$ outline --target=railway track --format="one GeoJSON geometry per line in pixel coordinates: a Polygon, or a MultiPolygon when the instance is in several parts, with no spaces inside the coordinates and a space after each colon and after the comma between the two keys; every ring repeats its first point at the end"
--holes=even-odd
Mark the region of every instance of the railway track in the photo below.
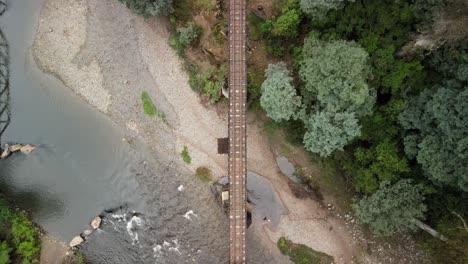
{"type": "Polygon", "coordinates": [[[246,202],[246,98],[246,4],[246,0],[229,0],[229,97],[230,101],[229,106],[229,165],[228,172],[230,184],[229,208],[230,226],[230,264],[237,264],[245,263],[246,202]]]}

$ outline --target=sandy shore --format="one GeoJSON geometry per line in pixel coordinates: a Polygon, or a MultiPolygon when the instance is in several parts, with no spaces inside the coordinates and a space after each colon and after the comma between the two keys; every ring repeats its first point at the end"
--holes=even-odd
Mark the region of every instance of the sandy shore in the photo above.
{"type": "MultiPolygon", "coordinates": [[[[168,44],[167,20],[163,19],[144,20],[131,14],[115,0],[92,1],[80,0],[47,0],[41,15],[39,26],[33,47],[33,54],[37,63],[42,70],[56,76],[67,86],[94,107],[107,115],[117,124],[127,129],[129,137],[139,137],[169,162],[183,163],[179,154],[184,146],[188,147],[192,162],[189,167],[193,172],[197,167],[205,166],[211,169],[217,178],[226,175],[227,157],[217,154],[217,138],[227,137],[227,116],[220,116],[213,110],[209,110],[202,105],[199,98],[188,85],[188,77],[182,67],[182,63],[168,44]],[[140,96],[142,91],[147,91],[153,99],[157,108],[166,113],[170,127],[157,119],[145,116],[142,110],[140,96]]],[[[269,243],[273,254],[279,254],[275,243],[281,235],[295,242],[304,244],[333,256],[337,263],[350,263],[353,256],[357,255],[359,251],[343,222],[329,215],[316,201],[295,199],[288,186],[286,177],[279,172],[274,155],[261,128],[257,126],[254,116],[249,116],[248,125],[248,169],[269,179],[287,211],[281,218],[280,224],[273,229],[261,224],[253,225],[258,229],[256,233],[269,243]]]]}

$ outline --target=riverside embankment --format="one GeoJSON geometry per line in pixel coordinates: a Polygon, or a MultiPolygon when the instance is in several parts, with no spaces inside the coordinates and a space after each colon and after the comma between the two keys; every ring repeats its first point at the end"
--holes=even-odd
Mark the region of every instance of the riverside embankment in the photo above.
{"type": "MultiPolygon", "coordinates": [[[[216,154],[216,139],[227,135],[227,116],[220,115],[213,109],[206,108],[188,85],[188,78],[178,57],[168,44],[168,22],[163,18],[145,20],[130,13],[124,6],[113,0],[94,1],[78,0],[47,0],[44,5],[32,49],[34,57],[41,70],[59,79],[66,86],[96,109],[112,120],[112,130],[121,132],[120,136],[126,141],[110,145],[125,145],[128,151],[124,153],[137,157],[139,167],[129,169],[137,184],[136,193],[143,195],[144,219],[137,220],[131,212],[115,213],[109,218],[108,230],[119,230],[117,234],[129,234],[126,239],[111,232],[104,232],[84,245],[84,251],[96,261],[106,261],[106,257],[117,253],[119,248],[129,248],[136,243],[144,248],[138,256],[159,258],[183,256],[202,263],[219,263],[226,260],[228,250],[226,217],[213,201],[207,188],[196,181],[192,174],[198,166],[209,167],[217,179],[226,174],[227,158],[216,154]],[[156,118],[150,118],[143,113],[140,97],[143,90],[148,92],[158,109],[165,113],[168,125],[156,118]],[[192,162],[188,167],[184,164],[179,154],[184,146],[188,147],[192,162]],[[182,215],[191,210],[197,215],[189,220],[182,215]],[[112,243],[116,248],[104,248],[94,245],[112,243]],[[177,191],[177,185],[187,186],[182,193],[177,191]],[[156,161],[150,161],[149,156],[154,157],[156,161]]],[[[250,263],[285,263],[286,259],[280,255],[275,243],[280,236],[286,236],[295,242],[305,244],[315,249],[334,256],[337,263],[348,263],[358,251],[342,222],[329,215],[326,208],[311,199],[302,200],[295,198],[287,184],[287,178],[280,173],[273,153],[263,132],[252,114],[248,121],[248,166],[249,170],[265,177],[270,181],[284,209],[277,226],[273,228],[261,222],[256,222],[247,234],[247,254],[250,263]]],[[[122,172],[116,167],[114,173],[118,175],[122,172]]]]}

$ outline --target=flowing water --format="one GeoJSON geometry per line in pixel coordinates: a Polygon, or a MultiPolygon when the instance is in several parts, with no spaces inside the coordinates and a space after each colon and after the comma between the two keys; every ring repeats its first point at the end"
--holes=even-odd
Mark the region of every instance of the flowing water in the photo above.
{"type": "MultiPolygon", "coordinates": [[[[43,73],[37,68],[31,54],[31,47],[43,0],[10,0],[8,10],[0,19],[0,25],[8,40],[10,48],[10,59],[11,123],[1,139],[3,143],[28,143],[39,145],[38,149],[29,155],[15,154],[8,159],[0,161],[0,187],[2,192],[13,198],[18,205],[31,213],[33,220],[39,224],[53,237],[67,242],[89,227],[89,222],[97,215],[104,215],[104,221],[101,229],[95,232],[80,248],[91,263],[226,263],[228,258],[228,220],[222,209],[216,204],[207,186],[201,184],[193,177],[171,163],[163,164],[140,142],[132,144],[123,140],[125,132],[116,127],[107,117],[90,107],[54,77],[43,73]]],[[[251,263],[274,263],[252,236],[248,231],[248,258],[251,263]]]]}
{"type": "MultiPolygon", "coordinates": [[[[47,75],[38,70],[32,58],[31,47],[35,30],[43,1],[33,0],[10,1],[7,12],[0,19],[2,28],[8,40],[10,48],[10,59],[11,123],[2,137],[2,143],[8,142],[31,143],[41,146],[30,155],[14,154],[9,159],[1,161],[1,189],[19,205],[32,213],[32,218],[54,237],[67,241],[89,227],[89,221],[106,210],[118,208],[106,216],[102,230],[92,236],[83,246],[83,250],[93,263],[137,263],[156,258],[169,261],[174,256],[186,260],[192,251],[191,242],[203,248],[203,243],[198,243],[197,239],[205,239],[206,235],[196,233],[200,228],[192,228],[193,234],[186,234],[191,223],[197,223],[182,217],[188,210],[197,210],[190,207],[189,199],[176,189],[181,183],[190,184],[171,167],[145,158],[151,155],[144,147],[136,147],[122,141],[124,133],[113,125],[105,116],[87,105],[55,78],[47,75]],[[160,244],[162,249],[153,251],[160,244]]],[[[220,220],[214,221],[215,229],[223,229],[225,220],[222,214],[216,212],[208,215],[219,216],[220,220]]],[[[221,250],[212,256],[221,260],[226,254],[227,250],[221,250]]],[[[200,195],[206,205],[212,202],[207,191],[207,195],[200,195]]],[[[194,194],[198,191],[195,185],[192,189],[186,188],[186,195],[194,194]]],[[[203,257],[194,257],[210,262],[211,254],[203,257]]],[[[212,245],[213,250],[224,247],[222,243],[212,245]]]]}

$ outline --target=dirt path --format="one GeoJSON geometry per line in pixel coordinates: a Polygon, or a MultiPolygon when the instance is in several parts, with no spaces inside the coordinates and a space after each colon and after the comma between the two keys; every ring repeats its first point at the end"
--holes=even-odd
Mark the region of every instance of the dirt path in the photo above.
{"type": "Polygon", "coordinates": [[[41,237],[41,250],[40,263],[43,264],[62,264],[64,260],[69,249],[69,247],[63,243],[52,239],[46,235],[45,235],[41,237]]]}
{"type": "MultiPolygon", "coordinates": [[[[181,162],[179,155],[184,146],[188,147],[192,161],[190,168],[193,172],[197,167],[205,166],[211,169],[217,178],[226,175],[227,157],[217,154],[217,138],[227,137],[227,116],[220,117],[214,110],[209,110],[202,105],[199,98],[188,85],[188,77],[182,68],[182,63],[168,44],[167,20],[163,19],[144,20],[129,13],[117,1],[105,0],[105,11],[100,11],[104,4],[95,1],[75,0],[47,0],[33,48],[35,59],[43,70],[55,75],[74,91],[95,107],[109,116],[115,123],[127,128],[131,135],[141,137],[156,151],[165,155],[167,159],[176,162],[181,162]],[[154,100],[157,107],[166,113],[170,127],[153,120],[149,121],[142,113],[140,95],[142,91],[147,91],[154,100]],[[112,23],[119,23],[118,29],[96,31],[94,27],[110,28],[112,23]],[[98,12],[103,12],[109,17],[95,16],[98,12]],[[124,51],[118,56],[111,56],[117,50],[124,51]]],[[[288,187],[286,177],[280,173],[266,137],[251,115],[248,122],[248,170],[268,178],[289,213],[282,216],[281,221],[277,228],[271,230],[266,226],[257,233],[266,237],[273,254],[277,254],[276,243],[279,236],[285,236],[294,242],[304,244],[333,256],[337,263],[349,263],[358,252],[349,233],[345,231],[344,222],[328,215],[327,210],[312,200],[302,200],[295,198],[288,187]]]]}

